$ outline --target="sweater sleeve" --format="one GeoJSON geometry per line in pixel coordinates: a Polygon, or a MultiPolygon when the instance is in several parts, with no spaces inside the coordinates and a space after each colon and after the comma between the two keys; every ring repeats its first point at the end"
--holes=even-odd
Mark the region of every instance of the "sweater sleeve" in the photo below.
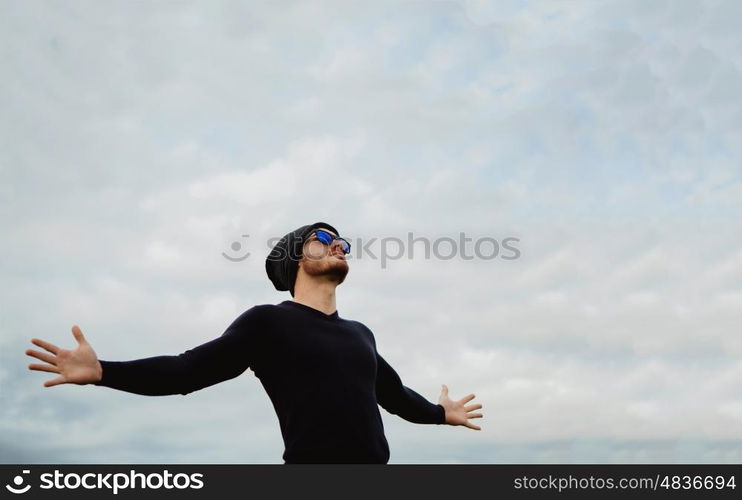
{"type": "Polygon", "coordinates": [[[433,404],[412,389],[404,386],[398,374],[377,352],[377,368],[376,393],[378,403],[387,411],[413,423],[428,424],[445,424],[445,409],[439,404],[433,404]]]}
{"type": "Polygon", "coordinates": [[[253,308],[245,312],[233,322],[221,336],[177,355],[158,356],[127,361],[109,361],[99,360],[103,370],[102,379],[93,384],[142,395],[157,396],[179,394],[185,395],[204,388],[236,377],[250,367],[255,355],[257,333],[255,322],[251,320],[253,308]]]}

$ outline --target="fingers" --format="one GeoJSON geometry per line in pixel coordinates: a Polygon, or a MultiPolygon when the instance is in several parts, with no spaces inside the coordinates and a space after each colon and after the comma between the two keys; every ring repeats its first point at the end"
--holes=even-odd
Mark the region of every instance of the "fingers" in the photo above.
{"type": "Polygon", "coordinates": [[[31,364],[27,367],[32,370],[43,371],[55,373],[60,373],[60,369],[55,366],[49,365],[35,364],[31,364]]]}
{"type": "Polygon", "coordinates": [[[54,379],[44,382],[44,387],[50,387],[61,384],[65,383],[66,381],[65,377],[61,376],[54,379]]]}
{"type": "Polygon", "coordinates": [[[56,355],[58,353],[60,349],[56,346],[55,345],[40,339],[33,338],[31,341],[34,344],[45,349],[46,350],[56,355]]]}
{"type": "Polygon", "coordinates": [[[483,416],[483,414],[481,413],[474,413],[476,414],[467,415],[468,420],[469,419],[476,418],[482,418],[483,416]]]}
{"type": "Polygon", "coordinates": [[[460,400],[459,401],[460,404],[464,404],[470,401],[475,398],[475,395],[473,394],[469,394],[469,395],[465,397],[460,400]]]}
{"type": "Polygon", "coordinates": [[[444,384],[442,384],[442,395],[444,396],[448,396],[448,387],[444,384]]]}
{"type": "Polygon", "coordinates": [[[85,344],[86,340],[82,332],[78,326],[77,325],[73,325],[71,329],[73,335],[80,345],[81,344],[85,344]]]}
{"type": "Polygon", "coordinates": [[[467,413],[482,408],[482,405],[480,404],[474,404],[476,405],[465,406],[464,409],[467,413]]]}
{"type": "Polygon", "coordinates": [[[476,430],[481,430],[481,427],[475,425],[467,421],[468,422],[464,425],[467,427],[476,430]]]}
{"type": "Polygon", "coordinates": [[[28,349],[25,353],[30,356],[37,358],[50,364],[56,366],[56,357],[41,352],[36,350],[28,349]]]}

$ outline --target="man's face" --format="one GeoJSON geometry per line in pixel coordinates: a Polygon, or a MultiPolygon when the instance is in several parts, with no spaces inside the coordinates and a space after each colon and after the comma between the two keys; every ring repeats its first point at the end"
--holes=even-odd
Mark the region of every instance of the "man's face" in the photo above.
{"type": "MultiPolygon", "coordinates": [[[[303,249],[303,256],[300,265],[307,274],[315,276],[325,275],[330,276],[334,276],[339,284],[343,282],[349,270],[349,266],[343,253],[340,241],[334,240],[329,246],[324,244],[316,239],[316,235],[312,234],[305,243],[303,249]]],[[[326,228],[319,228],[334,236],[338,235],[326,228]]]]}

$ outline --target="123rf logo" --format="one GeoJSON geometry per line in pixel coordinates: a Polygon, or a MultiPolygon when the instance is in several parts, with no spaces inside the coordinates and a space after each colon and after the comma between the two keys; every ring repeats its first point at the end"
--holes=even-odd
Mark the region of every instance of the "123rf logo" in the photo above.
{"type": "MultiPolygon", "coordinates": [[[[188,474],[182,473],[173,474],[166,469],[161,473],[151,473],[147,474],[131,470],[127,473],[64,473],[55,469],[53,473],[44,473],[39,476],[40,483],[39,488],[43,490],[58,489],[68,489],[72,490],[80,488],[91,490],[108,490],[115,495],[121,490],[131,489],[138,490],[176,489],[178,490],[203,488],[203,474],[199,473],[188,474]]],[[[16,475],[10,484],[5,485],[8,491],[15,494],[23,494],[31,489],[31,484],[23,484],[27,478],[21,475],[16,475]]],[[[22,470],[23,474],[30,474],[30,470],[22,470]]]]}

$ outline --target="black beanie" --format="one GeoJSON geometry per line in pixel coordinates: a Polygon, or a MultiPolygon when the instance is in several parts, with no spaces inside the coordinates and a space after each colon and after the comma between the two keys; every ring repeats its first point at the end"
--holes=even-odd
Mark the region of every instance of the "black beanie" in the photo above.
{"type": "Polygon", "coordinates": [[[323,222],[317,222],[313,224],[303,226],[283,236],[275,245],[267,257],[265,265],[268,276],[275,287],[279,291],[290,291],[292,298],[294,295],[294,286],[298,270],[298,264],[302,257],[303,253],[303,245],[305,240],[313,230],[322,227],[332,231],[339,236],[339,232],[332,226],[323,222]]]}

